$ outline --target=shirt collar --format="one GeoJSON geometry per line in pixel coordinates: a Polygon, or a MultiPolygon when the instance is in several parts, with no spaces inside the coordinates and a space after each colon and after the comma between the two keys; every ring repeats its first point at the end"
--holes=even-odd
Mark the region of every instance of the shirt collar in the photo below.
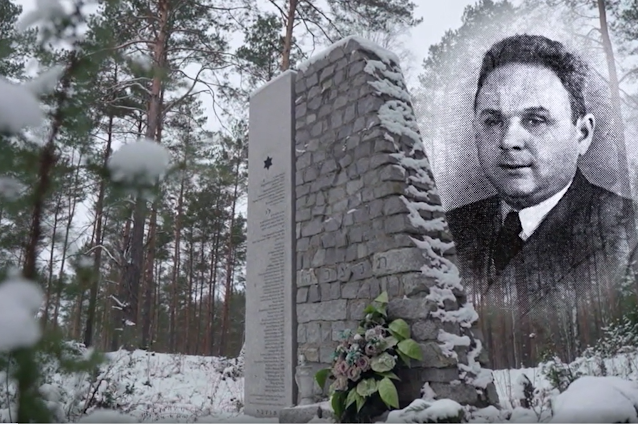
{"type": "MultiPolygon", "coordinates": [[[[522,230],[519,236],[522,240],[526,241],[540,225],[549,212],[553,209],[562,198],[572,184],[573,178],[564,188],[539,204],[519,210],[518,209],[519,217],[521,222],[522,230]]],[[[503,222],[508,213],[517,210],[502,200],[501,205],[501,222],[503,222]]]]}

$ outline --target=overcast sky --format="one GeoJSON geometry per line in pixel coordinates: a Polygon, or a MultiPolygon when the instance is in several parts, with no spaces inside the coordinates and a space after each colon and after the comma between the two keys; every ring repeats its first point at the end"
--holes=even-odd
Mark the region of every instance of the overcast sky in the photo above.
{"type": "MultiPolygon", "coordinates": [[[[416,28],[412,30],[411,35],[407,40],[407,47],[412,53],[416,60],[416,67],[420,65],[427,52],[428,47],[432,44],[438,42],[446,30],[460,26],[462,13],[465,6],[475,3],[475,0],[414,0],[418,7],[416,13],[418,17],[423,17],[423,22],[416,28]]],[[[36,4],[36,0],[10,0],[23,6],[23,13],[33,9],[36,4]]]]}
{"type": "MultiPolygon", "coordinates": [[[[461,17],[465,7],[476,2],[476,0],[414,0],[418,7],[415,15],[423,18],[423,22],[417,27],[412,30],[408,37],[405,37],[405,47],[410,51],[412,59],[411,63],[406,64],[409,72],[405,75],[412,87],[416,82],[416,78],[420,72],[421,64],[428,51],[429,46],[438,42],[447,30],[459,27],[461,23],[461,17]]],[[[219,122],[213,118],[212,100],[206,96],[201,99],[205,110],[210,111],[206,130],[219,130],[219,122]]],[[[37,0],[10,0],[23,6],[23,14],[31,10],[36,6],[37,0]]],[[[194,75],[197,71],[196,66],[191,70],[189,66],[184,72],[194,75]]],[[[71,4],[70,0],[62,1],[71,4]]]]}

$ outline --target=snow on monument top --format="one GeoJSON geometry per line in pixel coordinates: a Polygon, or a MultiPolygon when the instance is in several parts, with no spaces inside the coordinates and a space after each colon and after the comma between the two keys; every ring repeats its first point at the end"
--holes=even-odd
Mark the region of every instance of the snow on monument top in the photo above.
{"type": "Polygon", "coordinates": [[[341,47],[345,47],[350,42],[354,42],[359,45],[362,49],[372,53],[379,57],[382,62],[389,65],[392,63],[399,65],[400,61],[397,55],[390,51],[385,49],[370,41],[359,36],[354,35],[346,37],[334,43],[298,65],[296,70],[288,70],[280,74],[255,90],[250,95],[251,98],[276,81],[290,74],[296,74],[297,71],[306,72],[313,64],[326,58],[334,50],[341,47]]]}
{"type": "Polygon", "coordinates": [[[353,35],[344,38],[334,43],[318,53],[298,65],[297,69],[302,72],[307,71],[309,67],[315,63],[324,59],[335,49],[346,46],[350,42],[352,41],[358,44],[361,48],[378,56],[384,63],[389,64],[392,62],[396,64],[400,63],[398,56],[392,52],[383,48],[372,42],[357,35],[353,35]]]}
{"type": "Polygon", "coordinates": [[[288,75],[298,73],[294,70],[288,70],[276,76],[272,79],[252,92],[249,97],[251,98],[253,97],[264,89],[272,84],[288,75]]]}

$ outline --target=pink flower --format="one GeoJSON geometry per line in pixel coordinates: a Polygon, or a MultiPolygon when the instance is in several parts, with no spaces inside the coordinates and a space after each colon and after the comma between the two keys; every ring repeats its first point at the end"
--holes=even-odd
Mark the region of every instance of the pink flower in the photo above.
{"type": "Polygon", "coordinates": [[[349,367],[347,371],[347,377],[354,382],[356,382],[360,377],[362,369],[355,365],[350,367],[349,367]]]}
{"type": "Polygon", "coordinates": [[[365,333],[365,340],[368,341],[372,340],[377,334],[376,330],[374,329],[367,329],[365,333]]]}
{"type": "Polygon", "coordinates": [[[377,352],[376,346],[370,343],[365,346],[365,353],[366,355],[371,357],[375,355],[377,352]]]}
{"type": "Polygon", "coordinates": [[[360,356],[357,360],[355,364],[356,364],[356,366],[360,368],[362,372],[367,372],[370,368],[370,359],[366,356],[360,356]]]}
{"type": "Polygon", "coordinates": [[[347,389],[348,387],[348,381],[347,377],[343,376],[339,376],[333,383],[332,382],[334,390],[339,391],[343,391],[347,389]]]}
{"type": "Polygon", "coordinates": [[[333,375],[338,376],[346,376],[347,370],[348,370],[348,366],[346,362],[341,359],[337,361],[333,367],[333,375]]]}

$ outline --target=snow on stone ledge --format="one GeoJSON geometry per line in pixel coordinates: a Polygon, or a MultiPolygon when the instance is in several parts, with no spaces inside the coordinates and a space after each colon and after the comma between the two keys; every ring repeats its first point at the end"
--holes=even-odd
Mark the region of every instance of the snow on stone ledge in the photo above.
{"type": "Polygon", "coordinates": [[[313,64],[326,58],[334,50],[346,46],[351,41],[357,43],[362,49],[372,53],[379,57],[383,63],[389,64],[392,62],[398,65],[400,61],[397,55],[390,51],[383,48],[372,42],[357,35],[353,35],[344,38],[334,43],[323,50],[312,56],[307,60],[297,65],[296,68],[302,72],[306,72],[313,64]]]}
{"type": "Polygon", "coordinates": [[[295,75],[297,72],[294,70],[288,70],[276,76],[272,79],[263,85],[256,89],[250,94],[249,98],[252,98],[267,87],[273,84],[277,81],[284,78],[286,76],[291,75],[295,75]]]}
{"type": "Polygon", "coordinates": [[[36,317],[37,312],[41,305],[44,297],[40,286],[34,282],[25,279],[14,272],[8,279],[0,283],[0,352],[4,352],[32,346],[41,338],[41,332],[40,325],[36,317]]]}

